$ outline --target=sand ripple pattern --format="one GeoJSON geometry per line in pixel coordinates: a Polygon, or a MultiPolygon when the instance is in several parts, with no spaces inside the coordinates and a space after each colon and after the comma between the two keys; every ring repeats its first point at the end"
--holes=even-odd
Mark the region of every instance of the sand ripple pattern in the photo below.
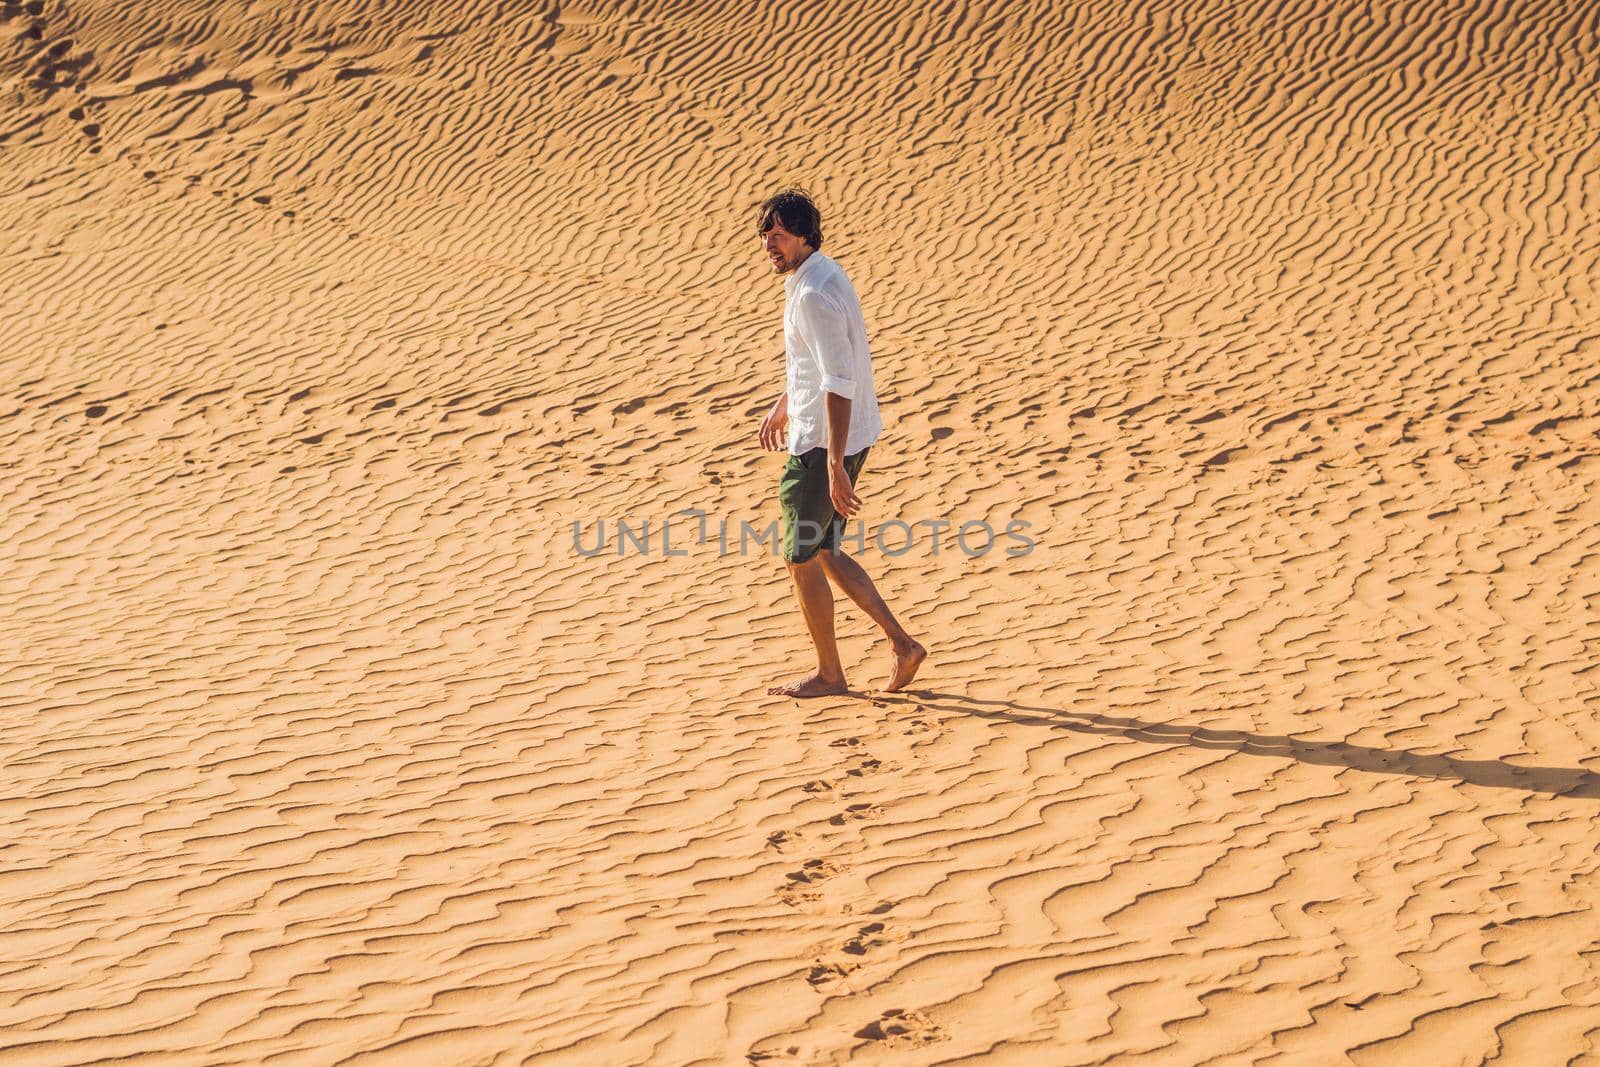
{"type": "MultiPolygon", "coordinates": [[[[0,753],[6,835],[0,859],[0,1060],[11,1064],[152,1063],[1600,1063],[1600,580],[1600,6],[1521,2],[1004,4],[495,3],[0,2],[0,200],[4,393],[0,400],[0,753]],[[861,482],[869,519],[1030,521],[1033,554],[862,556],[932,657],[920,692],[798,704],[762,695],[809,653],[781,564],[689,542],[683,557],[575,553],[569,523],[700,511],[767,522],[779,460],[755,448],[756,417],[781,386],[780,287],[761,269],[744,208],[785,179],[822,194],[828,240],[867,304],[887,432],[861,482]]],[[[888,652],[842,604],[843,655],[858,690],[881,683],[888,652]]]]}

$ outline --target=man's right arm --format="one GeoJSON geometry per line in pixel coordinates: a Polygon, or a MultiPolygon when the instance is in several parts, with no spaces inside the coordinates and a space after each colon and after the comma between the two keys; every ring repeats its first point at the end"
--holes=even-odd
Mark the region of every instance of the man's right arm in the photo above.
{"type": "Polygon", "coordinates": [[[785,389],[764,419],[758,432],[758,441],[763,449],[771,451],[784,447],[784,437],[787,427],[787,390],[785,389]]]}

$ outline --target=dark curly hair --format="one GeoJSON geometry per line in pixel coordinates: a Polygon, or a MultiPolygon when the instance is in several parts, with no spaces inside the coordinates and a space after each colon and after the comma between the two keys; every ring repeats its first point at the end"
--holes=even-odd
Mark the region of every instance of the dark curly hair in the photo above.
{"type": "Polygon", "coordinates": [[[777,192],[762,202],[758,208],[758,232],[763,235],[772,229],[776,221],[783,229],[805,240],[813,250],[820,250],[823,243],[820,214],[809,193],[798,187],[790,187],[777,192]]]}

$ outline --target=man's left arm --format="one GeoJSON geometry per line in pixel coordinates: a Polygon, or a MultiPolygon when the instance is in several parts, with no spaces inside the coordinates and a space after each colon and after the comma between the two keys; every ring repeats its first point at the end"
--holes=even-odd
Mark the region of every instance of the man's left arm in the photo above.
{"type": "Polygon", "coordinates": [[[845,451],[852,404],[851,399],[829,391],[824,397],[828,422],[828,466],[830,494],[837,512],[844,517],[851,517],[862,505],[844,464],[845,451]]]}
{"type": "Polygon", "coordinates": [[[855,386],[852,372],[850,343],[844,315],[834,303],[820,292],[806,293],[800,303],[797,323],[802,339],[819,362],[828,426],[827,458],[830,494],[837,512],[846,518],[852,515],[862,506],[844,464],[855,386]]]}

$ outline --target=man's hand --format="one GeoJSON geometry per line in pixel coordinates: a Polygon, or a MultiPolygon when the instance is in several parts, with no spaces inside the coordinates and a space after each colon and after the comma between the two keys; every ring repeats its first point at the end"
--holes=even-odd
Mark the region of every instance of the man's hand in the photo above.
{"type": "Polygon", "coordinates": [[[841,516],[847,518],[852,517],[862,506],[862,502],[853,489],[853,484],[841,458],[836,460],[830,451],[828,463],[829,491],[835,511],[841,516]]]}
{"type": "Polygon", "coordinates": [[[759,443],[764,450],[773,451],[786,448],[786,434],[788,422],[787,407],[787,393],[785,392],[774,405],[762,422],[758,434],[759,443]]]}

